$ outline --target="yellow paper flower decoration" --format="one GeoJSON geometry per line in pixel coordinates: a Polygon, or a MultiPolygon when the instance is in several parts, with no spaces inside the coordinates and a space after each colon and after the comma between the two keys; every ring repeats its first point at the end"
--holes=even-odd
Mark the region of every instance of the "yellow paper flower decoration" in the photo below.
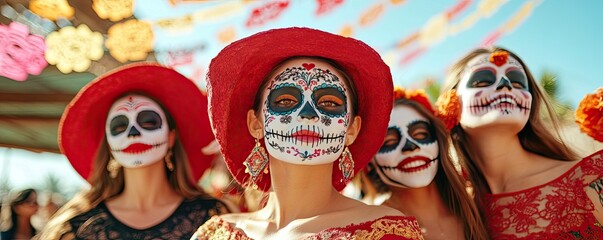
{"type": "Polygon", "coordinates": [[[576,122],[577,122],[581,130],[599,142],[603,142],[603,88],[598,88],[594,94],[587,94],[580,103],[575,113],[576,122]]]}
{"type": "Polygon", "coordinates": [[[129,18],[133,13],[133,0],[93,0],[92,8],[97,14],[100,18],[104,19],[108,19],[115,22],[121,20],[125,18],[129,18]]]}
{"type": "Polygon", "coordinates": [[[113,25],[108,31],[108,37],[105,43],[106,46],[109,50],[111,55],[120,62],[144,60],[149,52],[153,49],[153,43],[154,35],[150,24],[136,20],[130,20],[123,23],[113,25]]]}
{"type": "Polygon", "coordinates": [[[103,56],[104,52],[102,47],[103,39],[102,35],[97,32],[92,32],[87,25],[81,24],[76,28],[72,26],[65,27],[57,31],[50,33],[46,38],[47,52],[46,50],[45,57],[49,64],[56,65],[59,70],[64,73],[69,73],[73,71],[82,72],[88,69],[91,63],[91,60],[98,60],[103,56]]]}
{"type": "Polygon", "coordinates": [[[70,6],[67,0],[31,0],[29,3],[29,9],[33,12],[42,17],[55,21],[59,18],[72,18],[74,15],[74,8],[70,6]]]}

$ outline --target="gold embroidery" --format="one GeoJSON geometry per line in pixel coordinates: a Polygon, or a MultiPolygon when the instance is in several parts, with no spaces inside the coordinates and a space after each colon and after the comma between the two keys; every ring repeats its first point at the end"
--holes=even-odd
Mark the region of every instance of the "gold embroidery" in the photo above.
{"type": "Polygon", "coordinates": [[[214,216],[200,227],[198,229],[196,232],[196,236],[198,240],[252,240],[248,237],[241,232],[237,230],[232,228],[228,222],[224,221],[220,218],[218,216],[214,216]]]}
{"type": "Polygon", "coordinates": [[[359,230],[355,231],[353,235],[353,239],[381,239],[386,235],[390,235],[401,236],[410,239],[424,239],[419,229],[421,229],[416,221],[411,221],[406,219],[402,220],[380,219],[371,224],[371,230],[359,230]]]}

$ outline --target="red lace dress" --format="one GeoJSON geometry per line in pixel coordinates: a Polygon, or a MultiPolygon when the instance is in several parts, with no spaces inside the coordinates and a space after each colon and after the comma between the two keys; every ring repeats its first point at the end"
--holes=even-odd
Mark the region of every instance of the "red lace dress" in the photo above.
{"type": "MultiPolygon", "coordinates": [[[[407,239],[424,239],[417,221],[414,217],[400,216],[389,216],[358,224],[353,224],[340,228],[330,228],[304,239],[307,240],[315,240],[338,239],[344,240],[353,239],[389,240],[398,239],[402,240],[407,239]]],[[[232,227],[231,224],[223,220],[218,216],[214,216],[199,228],[192,239],[201,240],[247,240],[252,239],[245,235],[245,233],[238,229],[232,227]]]]}
{"type": "Polygon", "coordinates": [[[603,239],[603,228],[592,213],[595,209],[593,204],[603,204],[603,149],[593,155],[586,157],[565,173],[548,183],[520,191],[510,193],[494,194],[485,195],[486,211],[489,235],[494,239],[603,239]],[[597,191],[600,201],[594,202],[589,199],[586,190],[597,191]]]}

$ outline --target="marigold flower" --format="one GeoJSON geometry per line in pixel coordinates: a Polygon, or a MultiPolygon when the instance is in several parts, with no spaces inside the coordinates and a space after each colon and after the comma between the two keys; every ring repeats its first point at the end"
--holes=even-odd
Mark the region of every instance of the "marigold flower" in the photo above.
{"type": "Polygon", "coordinates": [[[456,90],[452,89],[441,95],[436,102],[436,116],[442,120],[449,131],[455,126],[459,124],[461,116],[461,107],[459,99],[456,90]]]}
{"type": "Polygon", "coordinates": [[[603,88],[598,88],[594,94],[587,94],[580,103],[575,113],[576,122],[577,122],[581,130],[581,131],[585,133],[599,142],[603,142],[603,88]]]}
{"type": "Polygon", "coordinates": [[[494,51],[490,56],[489,61],[493,63],[499,67],[507,63],[509,54],[507,51],[494,51]]]}
{"type": "Polygon", "coordinates": [[[435,111],[427,95],[424,90],[420,89],[416,90],[408,90],[401,87],[396,86],[394,89],[394,100],[405,99],[411,100],[417,102],[422,105],[428,110],[433,113],[435,113],[435,111]]]}

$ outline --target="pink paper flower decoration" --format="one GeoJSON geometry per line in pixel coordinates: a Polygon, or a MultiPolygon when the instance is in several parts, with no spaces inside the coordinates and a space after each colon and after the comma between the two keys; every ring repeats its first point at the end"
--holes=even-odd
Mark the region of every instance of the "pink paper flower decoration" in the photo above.
{"type": "Polygon", "coordinates": [[[27,26],[16,22],[12,22],[8,26],[0,24],[0,75],[18,81],[26,81],[28,74],[35,75],[39,75],[47,65],[44,55],[46,47],[43,37],[29,34],[29,30],[27,26]]]}

